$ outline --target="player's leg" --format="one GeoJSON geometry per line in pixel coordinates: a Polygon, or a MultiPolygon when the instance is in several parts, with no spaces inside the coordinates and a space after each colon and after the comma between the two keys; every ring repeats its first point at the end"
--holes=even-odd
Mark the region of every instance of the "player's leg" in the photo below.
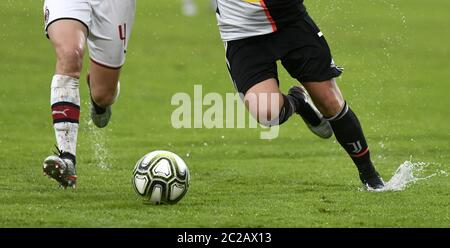
{"type": "MultiPolygon", "coordinates": [[[[267,126],[281,125],[289,119],[293,113],[300,113],[307,123],[313,123],[319,126],[321,120],[316,111],[313,104],[306,99],[306,92],[291,92],[287,95],[283,94],[279,89],[278,80],[275,78],[270,78],[253,85],[245,94],[244,100],[247,108],[254,118],[261,124],[267,126]]],[[[318,133],[319,136],[322,133],[318,133]]]]}
{"type": "Polygon", "coordinates": [[[56,66],[51,85],[51,103],[53,122],[59,154],[46,158],[44,162],[44,172],[58,181],[64,187],[70,186],[74,187],[76,182],[76,174],[75,170],[77,137],[79,121],[80,106],[79,85],[79,79],[82,66],[84,47],[86,36],[88,31],[84,24],[76,20],[63,19],[52,22],[47,29],[48,35],[56,54],[56,66]]]}
{"type": "Polygon", "coordinates": [[[326,139],[330,138],[334,134],[329,123],[323,116],[320,112],[316,107],[310,97],[306,89],[300,86],[292,86],[289,90],[289,95],[293,97],[296,101],[299,107],[297,107],[295,112],[302,118],[309,129],[315,134],[319,137],[326,139]]]}
{"type": "Polygon", "coordinates": [[[306,14],[301,20],[291,27],[289,31],[285,33],[285,40],[296,45],[288,51],[282,61],[284,66],[292,76],[302,82],[304,86],[311,96],[316,106],[329,122],[337,140],[350,156],[358,168],[362,182],[373,188],[379,188],[383,187],[383,183],[371,162],[369,149],[360,124],[356,116],[346,104],[338,87],[334,79],[342,73],[342,69],[334,65],[331,55],[330,49],[322,33],[309,16],[306,14]]]}
{"type": "Polygon", "coordinates": [[[360,123],[356,115],[343,99],[341,92],[334,79],[321,82],[311,82],[303,84],[310,94],[317,107],[330,122],[337,140],[340,144],[347,152],[357,167],[359,172],[360,178],[363,183],[373,188],[379,188],[383,187],[383,183],[379,175],[376,171],[371,160],[369,148],[360,123]]]}
{"type": "Polygon", "coordinates": [[[254,118],[258,120],[261,124],[269,126],[281,124],[288,120],[293,113],[299,113],[309,122],[321,122],[313,108],[312,101],[306,102],[306,94],[299,94],[295,92],[291,92],[287,95],[281,93],[278,86],[278,77],[276,60],[278,59],[276,52],[273,52],[273,35],[266,35],[264,36],[254,37],[225,43],[226,51],[227,65],[236,90],[240,93],[244,95],[245,104],[254,118]]]}
{"type": "Polygon", "coordinates": [[[113,0],[109,1],[95,1],[91,2],[93,10],[93,18],[90,37],[88,39],[88,44],[91,61],[89,71],[88,81],[91,97],[91,118],[96,126],[101,127],[105,127],[109,122],[111,115],[111,106],[115,101],[118,95],[120,87],[119,80],[121,69],[125,61],[125,55],[135,17],[135,0],[113,0]],[[106,22],[103,18],[107,18],[106,22]]]}
{"type": "Polygon", "coordinates": [[[108,124],[112,114],[111,109],[111,105],[114,103],[118,96],[120,88],[119,80],[121,69],[119,68],[111,68],[97,63],[91,60],[90,65],[89,73],[87,79],[90,91],[91,99],[91,118],[93,122],[97,127],[102,128],[108,124]]]}
{"type": "Polygon", "coordinates": [[[244,101],[247,108],[253,117],[261,124],[267,126],[281,125],[283,123],[293,114],[293,105],[289,103],[289,100],[284,98],[287,96],[282,95],[278,87],[278,81],[274,78],[269,78],[252,86],[245,94],[244,101]]]}
{"type": "Polygon", "coordinates": [[[335,115],[340,112],[345,104],[342,94],[334,78],[326,81],[320,82],[311,82],[303,84],[306,89],[315,103],[320,112],[326,117],[328,118],[335,115]]]}

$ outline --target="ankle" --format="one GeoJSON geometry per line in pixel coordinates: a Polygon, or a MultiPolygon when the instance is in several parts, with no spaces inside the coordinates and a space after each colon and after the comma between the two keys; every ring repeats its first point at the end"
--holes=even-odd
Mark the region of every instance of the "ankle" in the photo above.
{"type": "Polygon", "coordinates": [[[76,162],[76,156],[71,153],[67,152],[62,152],[60,156],[60,158],[64,159],[68,159],[72,161],[75,166],[76,162]]]}
{"type": "Polygon", "coordinates": [[[92,104],[96,113],[99,114],[104,114],[106,112],[106,108],[100,107],[97,103],[96,104],[94,100],[90,100],[92,101],[92,104]]]}

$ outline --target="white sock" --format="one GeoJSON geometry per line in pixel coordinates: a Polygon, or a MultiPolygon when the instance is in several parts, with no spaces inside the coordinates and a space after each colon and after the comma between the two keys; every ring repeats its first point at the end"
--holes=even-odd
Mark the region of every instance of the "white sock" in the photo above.
{"type": "Polygon", "coordinates": [[[79,124],[80,107],[79,84],[79,79],[63,75],[54,75],[51,86],[51,100],[52,114],[57,144],[58,148],[63,152],[67,152],[75,156],[76,154],[77,136],[79,124]]]}

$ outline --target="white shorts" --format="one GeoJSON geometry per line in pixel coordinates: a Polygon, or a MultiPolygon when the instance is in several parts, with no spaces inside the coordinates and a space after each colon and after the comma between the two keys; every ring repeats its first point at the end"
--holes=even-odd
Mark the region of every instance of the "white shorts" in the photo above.
{"type": "Polygon", "coordinates": [[[119,68],[125,63],[125,55],[135,16],[135,10],[136,0],[45,0],[44,5],[45,29],[47,32],[48,27],[57,20],[66,19],[71,19],[79,21],[87,27],[88,31],[87,43],[90,57],[95,63],[112,68],[119,68]]]}

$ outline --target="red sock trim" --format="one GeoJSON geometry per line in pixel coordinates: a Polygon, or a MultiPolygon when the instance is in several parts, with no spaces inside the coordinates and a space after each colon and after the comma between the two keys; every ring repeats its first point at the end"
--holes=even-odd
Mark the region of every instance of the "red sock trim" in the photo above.
{"type": "Polygon", "coordinates": [[[364,156],[369,150],[368,146],[365,150],[359,153],[354,155],[350,155],[351,157],[358,158],[364,156]]]}
{"type": "Polygon", "coordinates": [[[68,122],[75,123],[79,123],[80,111],[80,107],[77,105],[70,102],[57,102],[51,106],[52,112],[53,123],[68,122]]]}

